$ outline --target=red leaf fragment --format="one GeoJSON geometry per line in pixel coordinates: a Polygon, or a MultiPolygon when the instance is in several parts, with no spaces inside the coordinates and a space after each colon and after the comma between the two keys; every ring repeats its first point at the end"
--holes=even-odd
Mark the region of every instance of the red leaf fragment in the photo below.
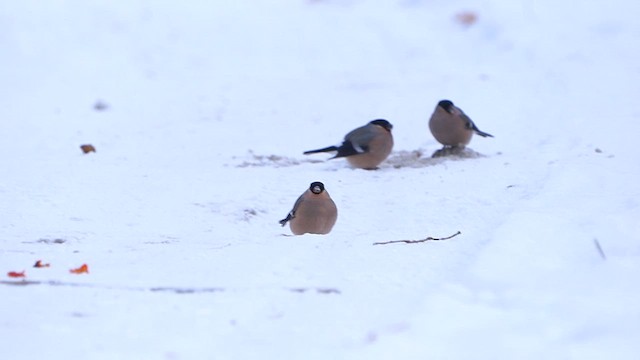
{"type": "Polygon", "coordinates": [[[77,274],[89,273],[88,266],[87,264],[83,264],[83,265],[75,269],[69,269],[70,273],[77,274]]]}
{"type": "Polygon", "coordinates": [[[19,278],[23,278],[27,275],[25,275],[25,271],[23,270],[22,272],[18,272],[12,271],[8,272],[7,275],[8,277],[19,278]]]}

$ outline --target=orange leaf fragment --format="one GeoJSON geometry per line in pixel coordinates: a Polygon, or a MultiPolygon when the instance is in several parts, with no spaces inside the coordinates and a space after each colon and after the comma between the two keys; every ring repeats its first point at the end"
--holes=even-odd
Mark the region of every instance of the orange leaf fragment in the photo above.
{"type": "Polygon", "coordinates": [[[50,267],[50,264],[48,263],[42,263],[42,261],[41,260],[37,260],[35,264],[32,266],[35,268],[39,268],[50,267]]]}
{"type": "Polygon", "coordinates": [[[23,278],[27,275],[25,275],[25,271],[23,270],[24,271],[20,272],[11,271],[7,273],[7,276],[15,278],[23,278]]]}
{"type": "Polygon", "coordinates": [[[89,273],[88,266],[87,264],[83,264],[83,265],[75,269],[69,269],[70,273],[77,274],[89,273]]]}
{"type": "Polygon", "coordinates": [[[94,146],[90,144],[84,144],[80,146],[80,147],[84,154],[86,154],[92,152],[96,152],[96,150],[94,146]]]}

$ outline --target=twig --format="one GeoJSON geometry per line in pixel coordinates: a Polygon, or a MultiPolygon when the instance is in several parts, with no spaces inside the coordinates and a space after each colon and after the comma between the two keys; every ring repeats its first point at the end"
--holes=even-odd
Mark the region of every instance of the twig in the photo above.
{"type": "Polygon", "coordinates": [[[603,260],[606,260],[606,256],[602,248],[597,239],[594,238],[594,241],[596,248],[598,251],[603,260]]]}
{"type": "Polygon", "coordinates": [[[420,243],[430,241],[436,241],[447,240],[452,238],[461,234],[461,233],[462,232],[458,231],[456,233],[450,236],[442,238],[426,237],[428,238],[417,240],[398,240],[382,242],[376,242],[372,244],[374,245],[381,245],[397,243],[405,243],[409,244],[420,243]]]}

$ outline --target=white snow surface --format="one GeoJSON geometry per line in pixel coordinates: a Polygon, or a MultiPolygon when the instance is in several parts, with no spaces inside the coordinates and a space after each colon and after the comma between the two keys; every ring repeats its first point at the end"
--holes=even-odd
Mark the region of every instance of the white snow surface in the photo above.
{"type": "Polygon", "coordinates": [[[640,156],[636,141],[640,128],[640,6],[636,1],[467,0],[163,1],[24,1],[2,1],[0,16],[0,359],[638,359],[640,355],[640,156]],[[379,117],[394,124],[395,148],[390,158],[376,171],[353,169],[342,158],[328,161],[329,155],[302,155],[302,151],[339,143],[347,132],[379,117]],[[440,99],[450,99],[495,138],[474,138],[469,147],[479,155],[466,158],[430,159],[439,146],[428,131],[428,118],[440,99]],[[278,224],[311,181],[322,181],[339,208],[338,222],[330,234],[295,236],[278,224]],[[376,242],[444,237],[462,232],[449,240],[372,245],[376,242]],[[463,12],[475,14],[476,21],[467,26],[456,17],[463,12]],[[81,144],[93,144],[96,153],[82,154],[81,144]],[[85,262],[90,274],[69,273],[85,262]],[[8,277],[8,272],[25,270],[25,279],[8,277]],[[37,259],[52,266],[32,268],[37,259]]]}

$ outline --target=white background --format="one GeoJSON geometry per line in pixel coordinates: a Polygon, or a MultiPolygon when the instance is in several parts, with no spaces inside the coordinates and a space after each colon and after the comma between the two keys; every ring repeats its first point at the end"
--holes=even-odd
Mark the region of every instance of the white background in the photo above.
{"type": "Polygon", "coordinates": [[[0,8],[0,359],[638,359],[640,346],[640,157],[636,146],[640,123],[640,40],[639,6],[635,1],[446,1],[442,0],[366,1],[97,1],[3,1],[0,8]],[[327,161],[328,155],[303,156],[302,151],[340,143],[345,133],[378,117],[394,124],[395,149],[378,171],[351,169],[343,159],[327,161]],[[481,156],[465,159],[430,160],[429,155],[440,147],[428,131],[428,118],[440,99],[450,99],[495,138],[474,138],[469,146],[481,156]],[[329,236],[293,236],[278,224],[311,181],[323,181],[339,209],[338,222],[329,236]],[[373,246],[374,242],[448,236],[458,231],[462,234],[447,241],[373,246]],[[456,18],[462,12],[473,12],[478,20],[467,27],[456,18]],[[91,273],[77,276],[67,271],[86,262],[91,273]],[[26,283],[6,276],[6,272],[26,270],[26,283]],[[98,152],[83,155],[80,144],[93,144],[98,152]],[[52,267],[37,269],[31,266],[39,259],[52,267]],[[97,101],[108,105],[104,112],[93,109],[97,101]]]}

